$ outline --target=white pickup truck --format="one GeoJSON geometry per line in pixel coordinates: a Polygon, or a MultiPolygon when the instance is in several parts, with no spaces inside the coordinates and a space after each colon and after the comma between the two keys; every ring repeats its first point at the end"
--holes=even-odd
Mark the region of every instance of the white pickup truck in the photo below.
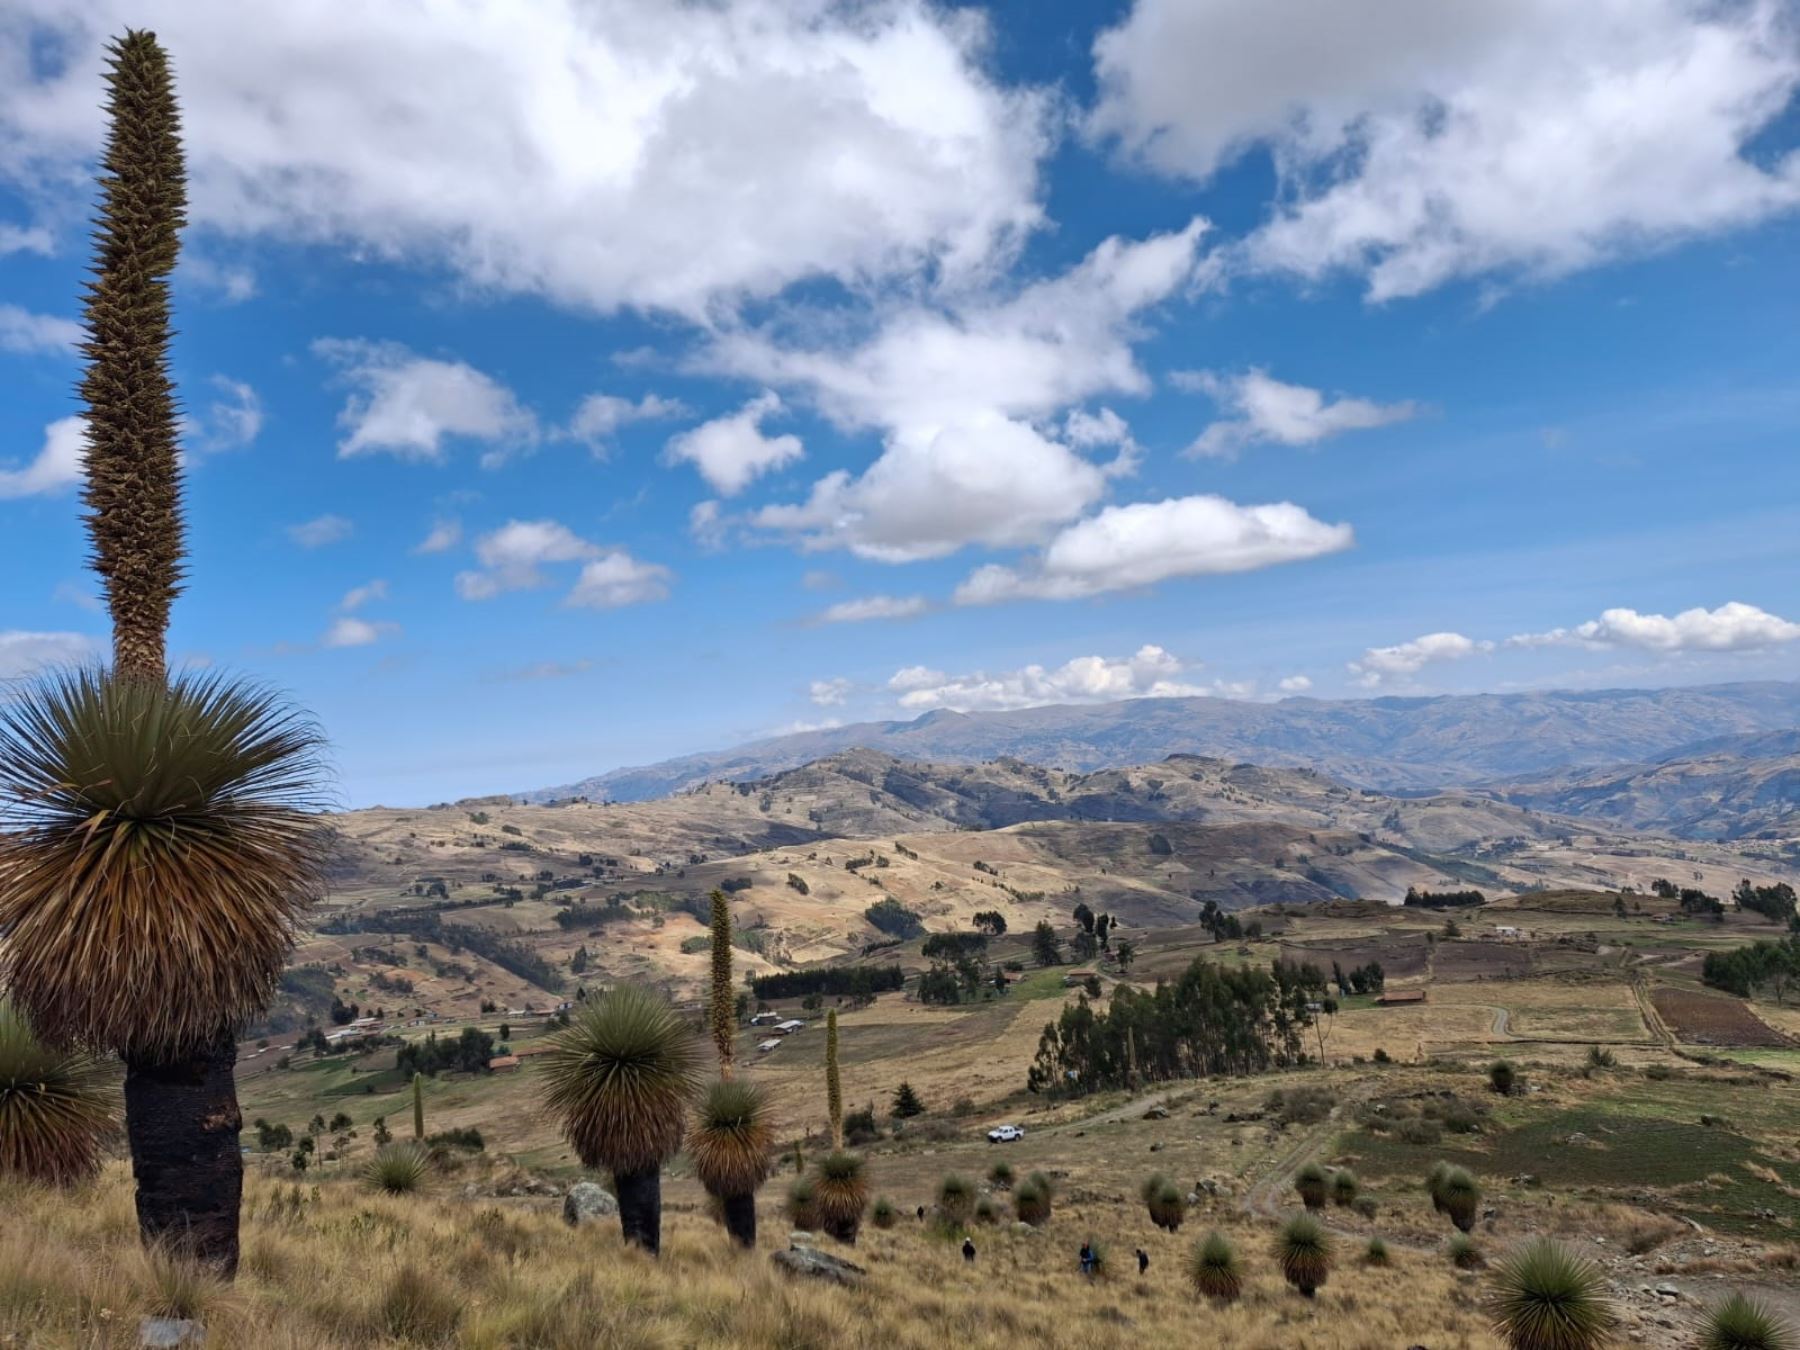
{"type": "Polygon", "coordinates": [[[1014,1142],[1024,1138],[1025,1132],[1021,1127],[1009,1124],[996,1127],[987,1132],[987,1137],[991,1143],[1014,1142]]]}

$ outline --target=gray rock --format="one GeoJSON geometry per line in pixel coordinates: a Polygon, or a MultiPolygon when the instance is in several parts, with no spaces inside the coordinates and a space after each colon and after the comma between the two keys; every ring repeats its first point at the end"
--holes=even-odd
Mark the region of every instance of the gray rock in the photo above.
{"type": "Polygon", "coordinates": [[[789,1233],[789,1242],[791,1247],[815,1247],[817,1239],[813,1233],[802,1230],[797,1230],[789,1233]]]}
{"type": "Polygon", "coordinates": [[[159,1317],[146,1317],[141,1320],[139,1345],[143,1347],[168,1347],[199,1346],[205,1343],[205,1331],[203,1325],[196,1320],[159,1317]]]}
{"type": "Polygon", "coordinates": [[[570,1226],[578,1227],[585,1223],[596,1222],[616,1216],[619,1210],[615,1198],[600,1185],[593,1182],[581,1182],[572,1186],[564,1198],[563,1217],[570,1226]]]}
{"type": "Polygon", "coordinates": [[[1148,1120],[1165,1120],[1169,1118],[1170,1114],[1167,1108],[1159,1104],[1151,1106],[1144,1114],[1143,1119],[1148,1120]]]}
{"type": "Polygon", "coordinates": [[[1017,1236],[1035,1236],[1038,1230],[1028,1223],[1021,1221],[1015,1221],[1012,1225],[1012,1232],[1017,1236]]]}
{"type": "Polygon", "coordinates": [[[787,1250],[774,1253],[772,1259],[777,1267],[791,1275],[818,1279],[852,1288],[860,1286],[866,1275],[866,1269],[828,1253],[804,1246],[791,1246],[787,1250]]]}

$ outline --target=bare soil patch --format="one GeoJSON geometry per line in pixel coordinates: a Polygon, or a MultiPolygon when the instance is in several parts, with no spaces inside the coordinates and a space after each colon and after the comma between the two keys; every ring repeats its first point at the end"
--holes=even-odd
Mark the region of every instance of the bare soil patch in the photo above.
{"type": "Polygon", "coordinates": [[[1728,1046],[1783,1047],[1790,1044],[1787,1038],[1756,1016],[1744,1003],[1731,998],[1671,987],[1661,987],[1652,991],[1652,1000],[1659,1016],[1672,1027],[1682,1041],[1692,1044],[1728,1046]]]}

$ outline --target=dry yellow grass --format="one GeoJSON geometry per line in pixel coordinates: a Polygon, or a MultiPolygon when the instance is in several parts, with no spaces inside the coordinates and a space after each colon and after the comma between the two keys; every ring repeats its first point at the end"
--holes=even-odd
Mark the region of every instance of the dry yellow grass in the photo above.
{"type": "MultiPolygon", "coordinates": [[[[1248,1266],[1245,1300],[1224,1312],[1194,1298],[1182,1261],[1197,1233],[1143,1238],[1125,1209],[1081,1230],[1059,1221],[1032,1237],[978,1227],[975,1265],[910,1222],[890,1232],[869,1231],[850,1257],[871,1271],[865,1289],[851,1291],[791,1280],[768,1257],[787,1240],[766,1194],[762,1247],[742,1254],[699,1214],[668,1215],[661,1263],[625,1248],[613,1229],[571,1232],[548,1204],[528,1208],[426,1195],[391,1200],[344,1183],[297,1187],[254,1180],[247,1193],[243,1275],[229,1292],[203,1285],[175,1291],[200,1307],[212,1346],[326,1350],[444,1344],[471,1347],[809,1348],[995,1346],[1087,1347],[1121,1340],[1285,1350],[1361,1350],[1415,1344],[1482,1350],[1497,1347],[1478,1305],[1479,1285],[1430,1256],[1400,1253],[1389,1270],[1365,1269],[1346,1239],[1328,1284],[1311,1303],[1286,1290],[1267,1253],[1271,1229],[1245,1221],[1231,1230],[1248,1266]],[[1074,1273],[1074,1249],[1091,1231],[1108,1245],[1114,1273],[1090,1282],[1074,1273]],[[1149,1275],[1139,1279],[1130,1251],[1140,1243],[1153,1251],[1149,1275]]],[[[132,1345],[139,1317],[162,1303],[173,1279],[138,1252],[124,1168],[114,1167],[88,1192],[72,1197],[42,1191],[0,1190],[0,1207],[11,1220],[0,1234],[0,1341],[51,1350],[132,1345]]]]}

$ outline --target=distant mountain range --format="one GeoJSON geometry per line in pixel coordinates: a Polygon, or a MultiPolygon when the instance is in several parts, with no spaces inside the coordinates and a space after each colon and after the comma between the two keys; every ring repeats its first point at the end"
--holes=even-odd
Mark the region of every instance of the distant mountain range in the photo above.
{"type": "Polygon", "coordinates": [[[1692,839],[1753,839],[1792,838],[1800,834],[1800,729],[1707,740],[1645,763],[1566,773],[1541,780],[1496,784],[1491,791],[1502,800],[1539,810],[1572,815],[1626,829],[1650,831],[1692,839]]]}
{"type": "Polygon", "coordinates": [[[1800,682],[1748,682],[1655,690],[1565,691],[1329,701],[1298,697],[1267,705],[1216,698],[1138,699],[1098,705],[1061,705],[988,713],[932,712],[914,720],[862,723],[762,739],[733,749],[689,755],[648,766],[617,769],[575,782],[515,795],[524,803],[583,797],[593,800],[643,801],[684,791],[709,781],[751,781],[858,747],[903,759],[966,764],[1006,757],[1074,773],[1153,763],[1173,754],[1197,755],[1276,768],[1309,768],[1345,784],[1394,793],[1430,792],[1456,785],[1491,783],[1506,801],[1564,812],[1558,792],[1577,804],[1605,794],[1583,771],[1652,766],[1710,742],[1728,748],[1703,752],[1729,760],[1732,746],[1800,727],[1800,682]]]}

